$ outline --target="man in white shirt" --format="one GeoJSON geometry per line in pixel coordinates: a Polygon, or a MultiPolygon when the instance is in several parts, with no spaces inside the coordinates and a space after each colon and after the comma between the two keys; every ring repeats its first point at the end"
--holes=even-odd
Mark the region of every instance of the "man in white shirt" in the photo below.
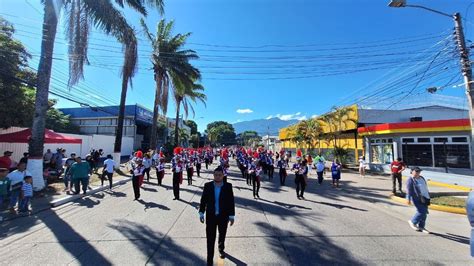
{"type": "MultiPolygon", "coordinates": [[[[109,154],[108,156],[107,154],[107,158],[104,162],[104,168],[103,170],[106,177],[108,178],[109,182],[110,189],[112,189],[112,179],[115,167],[116,167],[116,163],[114,161],[112,157],[113,156],[109,154]]],[[[102,187],[104,184],[104,178],[102,178],[101,181],[102,187]]]]}
{"type": "Polygon", "coordinates": [[[10,199],[9,208],[10,213],[15,214],[16,214],[15,207],[17,204],[19,196],[20,196],[23,180],[25,176],[31,176],[30,172],[26,170],[26,163],[22,162],[20,163],[19,163],[16,170],[8,174],[7,176],[11,181],[11,188],[10,186],[11,195],[10,199]]]}

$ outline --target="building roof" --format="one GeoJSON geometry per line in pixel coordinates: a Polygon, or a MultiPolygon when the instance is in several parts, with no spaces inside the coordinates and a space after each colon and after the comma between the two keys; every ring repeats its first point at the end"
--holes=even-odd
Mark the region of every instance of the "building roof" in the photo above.
{"type": "MultiPolygon", "coordinates": [[[[119,110],[119,106],[105,106],[101,107],[87,107],[65,108],[61,108],[60,111],[67,115],[70,115],[71,118],[90,118],[107,117],[114,118],[118,117],[119,110]]],[[[134,117],[137,124],[150,125],[152,124],[153,116],[153,112],[150,110],[140,105],[137,104],[133,105],[125,105],[125,117],[134,117]]],[[[159,116],[159,122],[167,119],[163,116],[159,116]]]]}
{"type": "Polygon", "coordinates": [[[450,120],[442,120],[424,121],[414,122],[392,123],[388,123],[371,126],[363,127],[359,127],[358,130],[359,135],[365,136],[366,135],[378,135],[398,133],[405,133],[428,132],[457,131],[471,131],[470,120],[468,119],[452,119],[450,120]]]}

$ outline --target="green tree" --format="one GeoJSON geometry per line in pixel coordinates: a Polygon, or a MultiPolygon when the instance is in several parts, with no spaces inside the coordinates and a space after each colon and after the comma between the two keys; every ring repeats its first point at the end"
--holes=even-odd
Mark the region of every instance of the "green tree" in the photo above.
{"type": "MultiPolygon", "coordinates": [[[[121,145],[126,95],[128,85],[135,73],[137,60],[137,42],[133,28],[128,23],[122,12],[113,4],[112,0],[41,0],[44,5],[43,30],[40,61],[38,68],[38,74],[37,91],[35,101],[34,119],[32,125],[32,134],[29,145],[29,152],[32,157],[38,157],[42,156],[44,144],[44,134],[48,101],[49,87],[51,74],[54,45],[57,29],[59,11],[63,9],[67,12],[64,18],[66,24],[66,36],[68,41],[69,65],[69,86],[75,85],[83,76],[83,66],[88,62],[87,58],[88,38],[92,25],[117,39],[124,47],[124,61],[122,69],[122,85],[120,106],[114,151],[120,153],[121,145]]],[[[115,0],[114,2],[121,8],[126,4],[146,17],[147,13],[145,5],[163,11],[163,0],[115,0]]]]}
{"type": "Polygon", "coordinates": [[[198,127],[195,121],[191,120],[185,120],[184,123],[186,126],[190,127],[191,131],[191,135],[199,133],[198,132],[198,127]]]}
{"type": "Polygon", "coordinates": [[[207,125],[206,133],[207,133],[210,144],[215,146],[235,144],[236,142],[236,136],[235,131],[232,125],[226,122],[222,121],[217,121],[211,123],[207,125]]]}
{"type": "MultiPolygon", "coordinates": [[[[194,50],[182,49],[191,33],[173,35],[172,31],[174,25],[174,21],[166,22],[163,18],[157,25],[156,35],[152,34],[142,19],[141,24],[146,35],[153,47],[153,51],[151,58],[153,66],[155,85],[155,94],[153,116],[153,120],[151,132],[150,143],[151,147],[156,147],[156,121],[160,110],[166,115],[167,111],[170,91],[174,95],[177,105],[178,113],[180,101],[178,101],[180,91],[193,87],[195,81],[200,79],[200,75],[199,70],[190,64],[190,60],[199,58],[194,50]]],[[[175,143],[178,143],[179,134],[175,134],[175,143]]],[[[175,123],[178,125],[178,118],[175,123]]]]}
{"type": "Polygon", "coordinates": [[[334,156],[342,162],[345,163],[345,158],[348,153],[345,146],[341,140],[346,130],[352,129],[357,127],[358,120],[354,119],[352,113],[354,112],[351,108],[347,107],[333,107],[331,112],[328,113],[319,117],[318,120],[325,129],[324,134],[321,135],[328,145],[332,144],[334,156]]]}
{"type": "MultiPolygon", "coordinates": [[[[180,108],[182,104],[185,114],[185,118],[189,117],[188,116],[189,110],[191,110],[194,116],[195,112],[192,103],[198,101],[202,102],[205,106],[207,98],[205,94],[200,91],[204,90],[203,86],[199,84],[192,84],[192,86],[186,87],[186,85],[176,81],[175,88],[175,93],[174,93],[176,104],[176,121],[180,120],[179,119],[180,108]]],[[[179,143],[179,135],[177,134],[179,125],[179,123],[175,123],[175,143],[179,143]]]]}
{"type": "Polygon", "coordinates": [[[13,39],[14,27],[7,21],[0,17],[0,60],[2,63],[0,70],[0,107],[0,127],[5,128],[12,126],[24,126],[31,122],[31,120],[34,102],[24,102],[28,89],[33,90],[35,81],[35,74],[26,69],[30,55],[20,41],[13,39]]]}

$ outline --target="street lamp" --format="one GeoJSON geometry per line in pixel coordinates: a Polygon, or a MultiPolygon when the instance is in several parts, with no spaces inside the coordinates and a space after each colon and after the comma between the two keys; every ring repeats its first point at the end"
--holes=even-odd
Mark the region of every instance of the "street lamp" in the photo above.
{"type": "Polygon", "coordinates": [[[469,113],[471,124],[471,145],[470,164],[471,169],[474,169],[474,129],[473,131],[474,123],[474,89],[472,83],[472,73],[471,64],[469,58],[469,52],[466,46],[465,41],[464,33],[462,23],[461,16],[459,12],[457,12],[452,15],[419,5],[410,5],[406,3],[406,0],[391,0],[388,6],[396,8],[406,7],[410,7],[419,8],[448,17],[452,18],[454,20],[455,28],[455,35],[460,54],[461,70],[462,74],[464,78],[464,83],[466,90],[466,95],[468,100],[469,106],[469,113]]]}

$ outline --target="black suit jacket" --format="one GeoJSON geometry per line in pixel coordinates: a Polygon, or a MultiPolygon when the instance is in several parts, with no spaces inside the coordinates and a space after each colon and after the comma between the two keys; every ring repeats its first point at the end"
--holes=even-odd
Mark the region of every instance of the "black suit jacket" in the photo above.
{"type": "MultiPolygon", "coordinates": [[[[220,192],[219,199],[219,213],[225,217],[234,216],[235,214],[235,210],[234,197],[233,193],[232,184],[224,182],[220,192]]],[[[215,200],[214,181],[205,184],[200,204],[199,212],[206,213],[206,220],[215,219],[215,200]]]]}

